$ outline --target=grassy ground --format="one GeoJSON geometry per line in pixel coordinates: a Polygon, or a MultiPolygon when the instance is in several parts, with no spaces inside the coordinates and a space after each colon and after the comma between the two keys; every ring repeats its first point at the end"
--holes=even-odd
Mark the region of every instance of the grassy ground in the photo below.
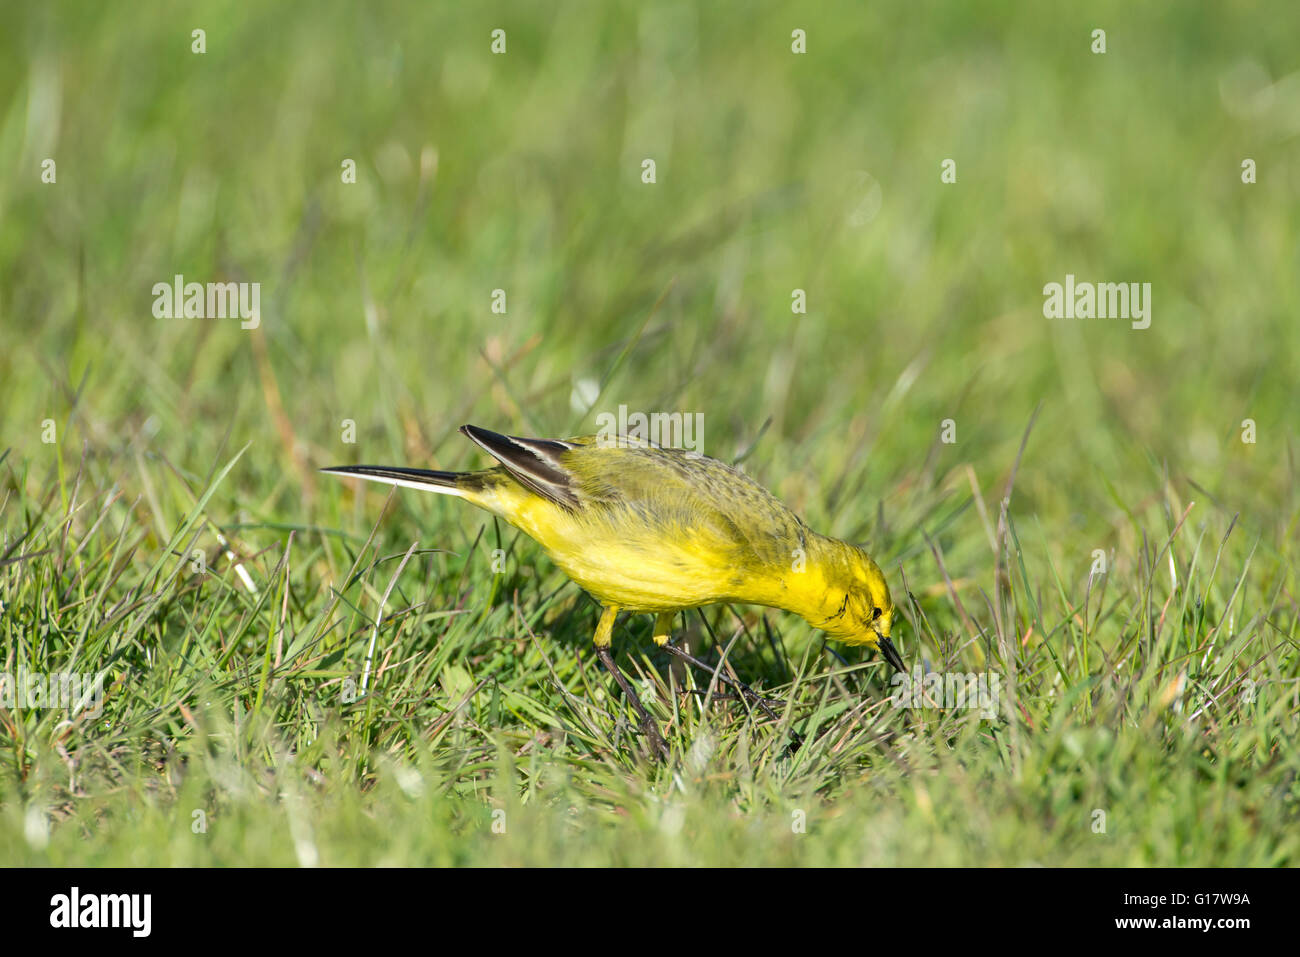
{"type": "Polygon", "coordinates": [[[232,2],[4,5],[0,20],[0,658],[5,673],[103,672],[102,713],[0,704],[0,861],[63,864],[1299,864],[1298,470],[1300,99],[1294,3],[1100,5],[829,3],[789,12],[774,4],[650,3],[619,10],[584,3],[253,6],[232,2]],[[465,421],[516,434],[577,435],[618,409],[702,413],[705,452],[743,465],[819,530],[869,545],[902,608],[895,636],[907,660],[935,672],[997,676],[997,706],[896,708],[879,658],[830,645],[793,615],[741,606],[688,615],[685,642],[781,700],[779,723],[707,695],[708,675],[683,673],[649,643],[649,617],[621,619],[615,646],[662,718],[676,755],[667,765],[644,761],[623,701],[590,652],[597,608],[524,537],[455,501],[328,480],[316,467],[362,461],[454,468],[486,464],[454,429],[465,421]],[[1044,318],[1042,289],[1065,279],[1152,283],[1152,322],[1044,318]],[[260,282],[261,320],[154,318],[152,287],[180,273],[189,281],[260,282]],[[807,31],[807,54],[790,52],[794,28],[807,31]]]}

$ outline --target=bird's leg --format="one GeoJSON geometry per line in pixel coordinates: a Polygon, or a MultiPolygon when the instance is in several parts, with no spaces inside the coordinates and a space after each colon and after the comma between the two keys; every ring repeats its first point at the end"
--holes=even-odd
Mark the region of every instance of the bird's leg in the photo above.
{"type": "Polygon", "coordinates": [[[672,622],[676,612],[659,612],[655,619],[653,642],[660,647],[664,647],[671,640],[672,622]]]}
{"type": "Polygon", "coordinates": [[[653,750],[662,758],[667,758],[669,754],[668,748],[660,734],[655,721],[642,704],[639,698],[614,661],[610,649],[612,641],[612,633],[618,610],[617,606],[608,606],[604,610],[598,624],[594,640],[597,654],[602,664],[610,672],[641,719],[641,729],[646,735],[653,750]]]}
{"type": "Polygon", "coordinates": [[[777,716],[764,699],[742,682],[733,679],[721,673],[721,664],[715,669],[678,648],[670,643],[674,612],[663,612],[656,615],[653,639],[656,645],[683,660],[713,674],[722,682],[731,687],[761,709],[773,720],[778,720],[777,716]]]}
{"type": "Polygon", "coordinates": [[[671,644],[663,644],[662,648],[669,653],[713,675],[721,682],[732,688],[750,702],[759,708],[770,718],[775,721],[779,721],[779,717],[769,706],[768,701],[743,682],[732,678],[722,672],[722,662],[715,668],[671,644]]]}
{"type": "MultiPolygon", "coordinates": [[[[676,613],[670,611],[656,614],[654,626],[653,640],[657,647],[667,650],[685,659],[690,660],[709,673],[714,673],[714,669],[688,658],[685,654],[679,653],[675,647],[669,644],[672,637],[672,623],[676,613]]],[[[714,694],[715,699],[732,699],[740,696],[735,694],[726,694],[720,695],[714,694]]],[[[725,682],[727,678],[722,675],[718,676],[725,682]]],[[[689,693],[685,688],[683,693],[689,693]]],[[[696,691],[697,695],[704,693],[696,691]]]]}
{"type": "MultiPolygon", "coordinates": [[[[770,719],[779,724],[779,718],[769,705],[768,700],[759,695],[742,682],[722,674],[722,660],[715,669],[666,641],[659,646],[671,654],[699,668],[716,676],[718,680],[736,689],[738,693],[763,711],[770,719]]],[[[790,737],[790,743],[787,747],[787,753],[792,753],[801,747],[804,740],[802,735],[791,726],[787,731],[790,737]]],[[[657,621],[655,631],[660,632],[659,621],[657,621]]]]}

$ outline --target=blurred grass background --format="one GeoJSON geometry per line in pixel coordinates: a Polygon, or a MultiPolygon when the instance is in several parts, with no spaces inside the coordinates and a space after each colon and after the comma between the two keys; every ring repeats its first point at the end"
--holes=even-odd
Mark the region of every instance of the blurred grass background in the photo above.
{"type": "MultiPolygon", "coordinates": [[[[0,845],[7,861],[298,862],[1295,863],[1297,490],[1300,63],[1295,4],[963,4],[583,3],[176,5],[55,2],[0,9],[0,531],[4,668],[109,670],[106,720],[60,725],[69,714],[0,709],[0,845]],[[872,658],[846,651],[847,670],[792,616],[741,608],[691,620],[693,643],[741,630],[736,668],[790,697],[790,720],[818,741],[792,763],[734,703],[677,715],[686,772],[638,766],[603,677],[587,664],[593,608],[530,544],[454,501],[354,490],[313,470],[355,460],[457,469],[485,463],[454,430],[465,421],[516,434],[576,435],[616,407],[704,414],[704,452],[745,466],[820,531],[868,543],[909,607],[900,642],[910,663],[1017,676],[1002,719],[894,712],[872,658]],[[1152,283],[1152,324],[1043,318],[1043,284],[1078,280],[1152,283]],[[262,322],[153,318],[153,283],[185,280],[260,282],[262,322]],[[422,550],[403,568],[378,635],[385,664],[369,702],[340,707],[338,683],[360,673],[382,595],[408,546],[422,550]],[[508,807],[529,839],[494,843],[483,836],[491,807],[508,807]],[[1035,408],[1010,510],[1016,536],[997,533],[999,502],[1035,408]],[[229,823],[200,842],[188,828],[193,806],[229,823]],[[796,804],[823,822],[803,840],[787,833],[796,804]],[[1125,820],[1100,837],[1088,826],[1098,806],[1125,820]],[[216,539],[218,528],[257,585],[251,593],[216,539]],[[1104,586],[1088,581],[1097,548],[1113,563],[1104,586]],[[207,577],[185,572],[194,546],[211,558],[207,577]],[[394,822],[387,847],[365,824],[378,814],[394,822]],[[489,568],[496,546],[511,552],[506,575],[489,568]],[[807,290],[808,314],[791,314],[791,290],[807,290]],[[248,447],[198,510],[211,478],[248,447]],[[807,31],[807,54],[791,53],[792,29],[807,31]],[[1258,183],[1242,184],[1242,159],[1257,162],[1258,183]]],[[[630,619],[617,642],[656,682],[669,668],[644,650],[647,622],[630,619]]]]}

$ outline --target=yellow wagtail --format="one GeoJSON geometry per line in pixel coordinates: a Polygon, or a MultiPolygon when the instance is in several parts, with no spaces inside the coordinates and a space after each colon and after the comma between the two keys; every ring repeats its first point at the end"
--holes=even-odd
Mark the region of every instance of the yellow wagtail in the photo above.
{"type": "MultiPolygon", "coordinates": [[[[457,496],[497,515],[535,539],[565,573],[597,599],[604,608],[594,638],[597,653],[636,710],[651,744],[662,753],[666,750],[655,723],[613,661],[609,648],[619,610],[656,613],[654,640],[658,646],[703,668],[709,667],[670,644],[672,620],[678,611],[715,603],[750,603],[790,610],[838,640],[879,650],[893,667],[903,672],[904,662],[889,637],[894,611],[888,587],[879,567],[862,548],[814,532],[775,497],[739,470],[706,456],[627,438],[604,441],[595,436],[556,440],[510,437],[468,424],[460,430],[501,463],[498,467],[469,473],[375,466],[341,466],[321,471],[457,496]]],[[[723,676],[716,676],[754,699],[774,718],[764,701],[746,687],[723,676]]]]}

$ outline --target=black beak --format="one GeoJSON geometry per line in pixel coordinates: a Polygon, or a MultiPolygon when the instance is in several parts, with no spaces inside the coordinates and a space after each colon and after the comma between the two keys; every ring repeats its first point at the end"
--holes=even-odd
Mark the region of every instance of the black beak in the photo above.
{"type": "Polygon", "coordinates": [[[900,673],[907,672],[903,659],[890,638],[886,637],[882,637],[879,641],[879,649],[883,656],[890,665],[900,673]]]}

